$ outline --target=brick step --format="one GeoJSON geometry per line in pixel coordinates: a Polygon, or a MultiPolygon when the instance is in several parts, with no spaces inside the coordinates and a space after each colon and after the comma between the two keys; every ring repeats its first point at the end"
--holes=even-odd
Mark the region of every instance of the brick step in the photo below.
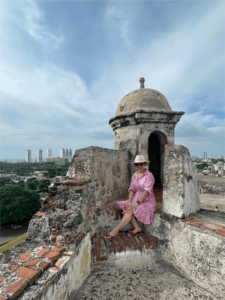
{"type": "MultiPolygon", "coordinates": [[[[99,224],[96,227],[96,232],[92,237],[92,242],[93,242],[95,238],[108,233],[109,232],[118,225],[121,220],[123,216],[122,211],[117,205],[116,202],[113,202],[99,210],[98,215],[99,224]]],[[[157,203],[157,208],[153,218],[155,218],[162,214],[162,203],[157,203]]],[[[130,231],[134,228],[133,227],[131,223],[128,223],[121,231],[125,232],[130,231]]],[[[138,220],[137,219],[138,224],[142,229],[143,224],[138,220]]],[[[117,201],[121,201],[125,199],[120,199],[117,201]]]]}
{"type": "Polygon", "coordinates": [[[157,260],[158,255],[157,251],[158,247],[158,239],[153,236],[148,236],[144,234],[134,237],[128,237],[126,233],[122,232],[115,239],[108,241],[98,238],[95,239],[92,244],[92,266],[94,269],[98,268],[102,268],[116,266],[118,267],[135,266],[136,262],[140,267],[140,264],[146,265],[147,262],[151,263],[157,260]]]}

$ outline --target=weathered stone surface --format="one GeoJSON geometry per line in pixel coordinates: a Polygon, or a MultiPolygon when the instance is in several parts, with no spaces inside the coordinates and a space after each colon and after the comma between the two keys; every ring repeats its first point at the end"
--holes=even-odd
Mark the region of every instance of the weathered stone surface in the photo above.
{"type": "MultiPolygon", "coordinates": [[[[159,140],[160,144],[160,148],[161,174],[161,181],[163,182],[164,157],[164,151],[165,145],[174,145],[174,129],[176,124],[165,122],[167,123],[159,122],[151,122],[149,119],[149,122],[142,122],[137,121],[133,124],[127,123],[125,122],[124,126],[118,127],[115,131],[115,149],[120,150],[124,150],[129,151],[130,155],[130,160],[128,161],[133,161],[137,154],[142,154],[148,159],[149,138],[152,133],[156,135],[159,140]]],[[[129,171],[131,175],[136,172],[136,168],[129,163],[129,171]]]]}
{"type": "Polygon", "coordinates": [[[41,204],[42,205],[42,209],[45,210],[53,205],[53,203],[55,203],[57,199],[57,197],[56,192],[52,192],[54,193],[50,193],[49,196],[46,197],[41,204]]]}
{"type": "Polygon", "coordinates": [[[50,234],[51,232],[49,224],[49,216],[45,214],[45,215],[42,216],[42,218],[34,218],[30,221],[27,234],[27,239],[30,240],[34,240],[37,242],[42,242],[44,243],[49,241],[50,234]]]}
{"type": "Polygon", "coordinates": [[[197,227],[186,224],[187,223],[178,222],[174,233],[173,225],[171,228],[171,241],[160,245],[161,258],[173,265],[181,274],[206,290],[214,294],[219,299],[223,299],[225,296],[225,274],[224,270],[225,260],[225,241],[218,236],[213,232],[209,230],[204,231],[197,227]]]}
{"type": "Polygon", "coordinates": [[[131,92],[125,96],[123,97],[118,106],[116,113],[116,117],[119,116],[126,114],[130,114],[137,110],[138,109],[145,109],[149,111],[160,110],[164,112],[170,112],[172,111],[170,106],[167,100],[163,94],[156,90],[144,87],[144,83],[145,79],[143,77],[139,80],[141,83],[140,89],[137,89],[131,92]]]}
{"type": "Polygon", "coordinates": [[[31,299],[33,300],[39,291],[40,290],[40,286],[38,285],[32,285],[34,286],[30,286],[27,290],[26,288],[23,293],[16,299],[18,300],[31,300],[31,299]]]}
{"type": "Polygon", "coordinates": [[[77,180],[87,180],[91,181],[90,187],[93,187],[93,191],[95,198],[95,202],[101,207],[108,203],[107,202],[111,202],[119,197],[126,192],[129,187],[130,183],[130,176],[128,167],[129,163],[129,155],[128,151],[120,151],[108,149],[97,147],[90,147],[82,149],[76,150],[73,160],[66,175],[77,180]]]}
{"type": "Polygon", "coordinates": [[[164,173],[163,202],[163,210],[165,213],[173,215],[181,218],[189,216],[190,214],[200,210],[200,202],[197,182],[195,169],[188,149],[183,146],[171,145],[166,148],[165,154],[164,173]]]}
{"type": "Polygon", "coordinates": [[[94,273],[93,271],[78,293],[75,299],[80,300],[84,299],[88,300],[97,299],[105,300],[126,299],[161,300],[198,300],[202,299],[207,300],[218,300],[218,298],[202,288],[190,281],[165,269],[156,263],[152,263],[151,265],[140,268],[124,268],[118,269],[113,267],[105,269],[97,268],[94,273]]]}
{"type": "Polygon", "coordinates": [[[63,225],[65,228],[74,226],[77,227],[78,227],[80,223],[81,223],[83,219],[80,213],[76,212],[74,212],[74,213],[68,216],[65,223],[63,225]]]}

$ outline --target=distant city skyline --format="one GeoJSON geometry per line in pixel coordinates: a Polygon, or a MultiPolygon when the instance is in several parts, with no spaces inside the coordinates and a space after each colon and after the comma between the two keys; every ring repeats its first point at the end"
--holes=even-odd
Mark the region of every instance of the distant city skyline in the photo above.
{"type": "MultiPolygon", "coordinates": [[[[70,148],[62,148],[58,151],[59,153],[59,154],[54,156],[53,154],[54,154],[53,150],[48,148],[46,151],[42,147],[42,149],[35,150],[33,151],[29,149],[30,150],[26,150],[24,157],[24,161],[31,162],[29,161],[33,161],[42,162],[44,159],[52,157],[61,157],[68,158],[68,159],[70,162],[73,156],[73,150],[70,148]],[[46,155],[42,154],[45,153],[46,153],[46,155]],[[36,154],[37,152],[37,156],[36,154]]],[[[0,160],[6,160],[4,159],[11,160],[16,160],[15,158],[11,158],[7,157],[9,158],[0,158],[0,160]]],[[[19,157],[21,158],[16,158],[23,161],[23,158],[19,157]]]]}

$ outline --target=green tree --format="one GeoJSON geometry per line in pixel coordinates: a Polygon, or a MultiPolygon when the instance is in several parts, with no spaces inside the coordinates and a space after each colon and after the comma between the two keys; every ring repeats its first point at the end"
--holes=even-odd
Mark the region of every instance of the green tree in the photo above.
{"type": "Polygon", "coordinates": [[[35,192],[30,190],[25,190],[18,186],[5,186],[0,188],[1,197],[0,208],[0,223],[4,223],[16,221],[21,221],[27,218],[31,218],[40,208],[40,199],[39,201],[40,196],[35,192]]]}
{"type": "Polygon", "coordinates": [[[48,187],[50,184],[51,183],[50,180],[42,179],[39,181],[39,189],[48,188],[48,187]]]}
{"type": "Polygon", "coordinates": [[[24,180],[19,180],[18,184],[21,188],[25,188],[25,184],[24,180]]]}
{"type": "Polygon", "coordinates": [[[27,184],[28,189],[32,190],[36,190],[38,188],[39,182],[36,180],[29,180],[28,179],[27,184]]]}
{"type": "Polygon", "coordinates": [[[61,176],[66,176],[67,172],[67,170],[61,172],[61,176]]]}
{"type": "Polygon", "coordinates": [[[207,163],[203,163],[198,165],[197,164],[197,169],[202,169],[209,166],[208,165],[207,163]]]}
{"type": "Polygon", "coordinates": [[[4,186],[5,185],[5,181],[2,177],[0,180],[0,187],[4,186]]]}
{"type": "Polygon", "coordinates": [[[51,178],[55,177],[57,172],[56,171],[55,169],[49,169],[48,172],[48,176],[51,178]]]}

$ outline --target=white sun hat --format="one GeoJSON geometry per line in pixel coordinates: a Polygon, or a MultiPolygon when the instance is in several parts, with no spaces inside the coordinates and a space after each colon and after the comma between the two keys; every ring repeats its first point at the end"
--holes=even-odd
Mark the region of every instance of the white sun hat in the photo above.
{"type": "Polygon", "coordinates": [[[134,165],[136,163],[146,162],[148,165],[150,162],[151,161],[147,161],[143,155],[137,155],[135,158],[134,162],[132,162],[130,163],[134,165]]]}

